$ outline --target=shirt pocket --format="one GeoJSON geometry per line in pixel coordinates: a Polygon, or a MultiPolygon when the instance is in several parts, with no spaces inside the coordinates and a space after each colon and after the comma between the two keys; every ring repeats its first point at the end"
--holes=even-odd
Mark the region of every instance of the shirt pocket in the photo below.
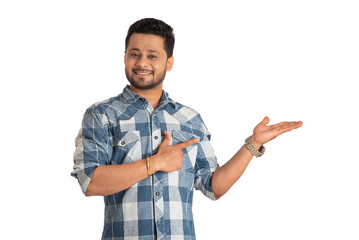
{"type": "Polygon", "coordinates": [[[170,145],[174,145],[185,142],[193,138],[193,133],[191,132],[182,131],[176,130],[172,130],[171,136],[172,138],[172,144],[170,145]]]}
{"type": "Polygon", "coordinates": [[[115,136],[115,141],[114,152],[111,160],[111,164],[120,164],[133,162],[142,159],[142,152],[140,132],[138,131],[129,131],[127,132],[123,132],[115,136]]]}
{"type": "MultiPolygon", "coordinates": [[[[183,156],[183,165],[181,170],[188,171],[194,173],[194,166],[196,161],[197,155],[197,143],[195,143],[184,149],[183,150],[184,155],[183,156]]],[[[202,136],[195,135],[192,130],[180,131],[182,130],[172,130],[171,133],[171,145],[176,145],[187,141],[191,139],[197,138],[201,138],[202,136]]]]}

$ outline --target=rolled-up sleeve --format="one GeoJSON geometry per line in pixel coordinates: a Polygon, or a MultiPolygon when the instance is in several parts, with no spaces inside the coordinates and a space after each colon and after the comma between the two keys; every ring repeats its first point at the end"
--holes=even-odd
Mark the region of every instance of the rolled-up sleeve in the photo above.
{"type": "Polygon", "coordinates": [[[194,185],[196,189],[201,191],[205,196],[215,201],[215,197],[213,193],[211,182],[213,173],[219,166],[214,151],[210,142],[210,138],[211,136],[206,127],[203,125],[204,136],[199,143],[198,148],[198,152],[195,167],[195,181],[194,185]]]}
{"type": "Polygon", "coordinates": [[[74,165],[73,170],[70,175],[77,178],[83,192],[85,195],[89,183],[96,168],[101,165],[107,165],[109,161],[112,150],[112,140],[109,135],[108,126],[104,125],[103,120],[103,115],[94,113],[91,108],[85,112],[82,123],[82,126],[77,136],[75,141],[76,149],[74,155],[74,165]]]}

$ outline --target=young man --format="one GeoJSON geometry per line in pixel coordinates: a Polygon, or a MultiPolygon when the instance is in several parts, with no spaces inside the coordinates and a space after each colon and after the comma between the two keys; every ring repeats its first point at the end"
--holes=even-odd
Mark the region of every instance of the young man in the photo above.
{"type": "Polygon", "coordinates": [[[174,62],[172,54],[175,41],[172,28],[162,21],[154,19],[143,19],[130,26],[126,40],[126,50],[124,59],[126,76],[130,83],[120,95],[93,105],[85,113],[80,131],[76,139],[75,163],[72,175],[77,178],[86,196],[100,195],[105,197],[105,221],[102,239],[195,239],[195,234],[192,213],[193,188],[197,189],[210,199],[219,199],[240,177],[254,155],[259,156],[264,152],[263,144],[283,133],[302,126],[302,122],[285,122],[268,126],[269,121],[267,117],[255,127],[253,134],[232,158],[224,166],[219,167],[210,142],[210,135],[200,115],[194,110],[172,100],[162,88],[166,72],[172,69],[174,62]]]}

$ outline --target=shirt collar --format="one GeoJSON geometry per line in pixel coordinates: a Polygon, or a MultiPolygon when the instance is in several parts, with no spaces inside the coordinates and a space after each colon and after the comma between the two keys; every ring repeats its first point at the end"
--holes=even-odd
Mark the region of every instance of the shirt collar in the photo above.
{"type": "MultiPolygon", "coordinates": [[[[138,101],[139,100],[143,101],[145,98],[142,97],[135,93],[135,92],[131,90],[129,85],[127,85],[124,89],[122,93],[122,95],[130,105],[138,101]]],[[[178,106],[177,106],[176,102],[175,102],[169,97],[168,93],[163,90],[159,105],[159,106],[163,106],[169,103],[170,103],[176,110],[178,106]]]]}

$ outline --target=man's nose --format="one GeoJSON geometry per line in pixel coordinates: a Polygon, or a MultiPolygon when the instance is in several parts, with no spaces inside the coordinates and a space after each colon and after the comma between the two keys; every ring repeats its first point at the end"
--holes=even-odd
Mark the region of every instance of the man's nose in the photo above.
{"type": "Polygon", "coordinates": [[[139,67],[144,68],[148,67],[148,62],[145,56],[141,55],[142,56],[139,56],[136,62],[136,65],[139,67]]]}

